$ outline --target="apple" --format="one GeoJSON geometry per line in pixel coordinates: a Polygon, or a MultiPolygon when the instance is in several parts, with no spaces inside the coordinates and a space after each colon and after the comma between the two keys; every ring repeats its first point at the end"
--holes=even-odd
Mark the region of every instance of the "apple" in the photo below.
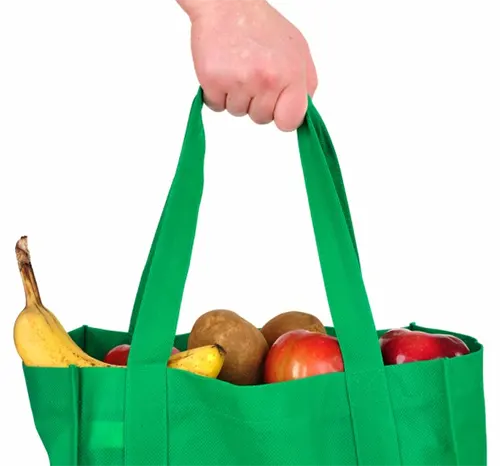
{"type": "Polygon", "coordinates": [[[433,334],[426,332],[401,328],[390,330],[381,336],[379,340],[385,365],[390,365],[443,358],[452,358],[470,353],[470,350],[464,342],[456,336],[444,334],[433,334]]]}
{"type": "MultiPolygon", "coordinates": [[[[120,366],[126,366],[128,360],[130,349],[130,344],[122,344],[117,346],[116,346],[109,351],[104,358],[104,362],[110,364],[120,366]]],[[[174,347],[172,347],[171,355],[175,354],[181,351],[174,347]]]]}
{"type": "Polygon", "coordinates": [[[122,344],[114,347],[107,353],[104,359],[104,363],[120,366],[126,366],[129,354],[130,345],[126,344],[122,344]]]}
{"type": "Polygon", "coordinates": [[[344,371],[344,366],[339,344],[337,338],[324,334],[301,329],[297,329],[288,332],[280,336],[271,347],[266,357],[264,365],[264,383],[273,383],[293,380],[327,373],[344,371]]]}

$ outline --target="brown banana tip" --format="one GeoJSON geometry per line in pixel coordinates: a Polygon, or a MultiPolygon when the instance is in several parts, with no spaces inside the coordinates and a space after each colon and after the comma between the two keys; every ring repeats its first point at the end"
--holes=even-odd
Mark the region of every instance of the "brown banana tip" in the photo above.
{"type": "Polygon", "coordinates": [[[30,263],[30,253],[28,247],[28,243],[27,236],[23,236],[17,241],[15,249],[17,261],[20,266],[30,263]]]}
{"type": "Polygon", "coordinates": [[[225,355],[227,354],[225,350],[221,345],[217,344],[213,345],[216,347],[220,354],[224,356],[225,355]]]}

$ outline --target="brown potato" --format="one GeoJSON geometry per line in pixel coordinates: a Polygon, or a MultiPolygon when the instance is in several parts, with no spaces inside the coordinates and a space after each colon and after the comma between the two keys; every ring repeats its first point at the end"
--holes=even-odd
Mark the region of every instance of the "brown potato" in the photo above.
{"type": "Polygon", "coordinates": [[[289,311],[280,314],[271,319],[262,327],[261,331],[267,341],[269,348],[282,335],[292,330],[301,329],[326,334],[326,329],[320,320],[313,315],[304,312],[296,311],[289,311]]]}
{"type": "Polygon", "coordinates": [[[201,315],[195,322],[188,339],[188,349],[214,344],[218,344],[223,347],[226,352],[224,364],[218,378],[237,385],[252,385],[259,384],[262,380],[263,361],[268,351],[268,346],[263,335],[255,326],[232,311],[226,310],[214,310],[201,315]]]}

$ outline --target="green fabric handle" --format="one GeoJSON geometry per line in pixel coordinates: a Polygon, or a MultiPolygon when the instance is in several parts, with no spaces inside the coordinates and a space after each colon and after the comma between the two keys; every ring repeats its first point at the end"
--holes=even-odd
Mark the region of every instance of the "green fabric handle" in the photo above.
{"type": "MultiPolygon", "coordinates": [[[[320,115],[309,97],[309,107],[308,112],[312,123],[311,130],[315,131],[320,143],[327,165],[338,195],[356,254],[359,262],[359,256],[349,207],[339,163],[333,144],[325,125],[320,115]]],[[[129,327],[129,334],[133,334],[141,305],[145,287],[151,266],[152,257],[155,251],[160,229],[164,216],[162,215],[157,229],[141,279],[135,301],[129,327]]],[[[164,214],[168,205],[168,197],[165,205],[164,214]]],[[[194,107],[198,104],[195,97],[194,107]]],[[[203,132],[203,124],[201,121],[201,129],[203,132]]],[[[192,111],[191,116],[196,117],[192,111]]],[[[194,120],[191,117],[190,121],[194,120]]]]}
{"type": "MultiPolygon", "coordinates": [[[[337,157],[325,126],[310,99],[305,120],[297,132],[302,167],[324,283],[331,314],[343,355],[359,464],[374,464],[395,465],[400,463],[396,434],[377,334],[362,278],[352,224],[337,157]],[[366,407],[370,399],[372,408],[369,412],[359,407],[366,407]]],[[[184,288],[189,268],[203,189],[204,173],[205,137],[202,119],[203,96],[201,88],[193,101],[177,170],[155,236],[137,294],[130,326],[132,345],[128,363],[125,437],[127,465],[168,464],[168,429],[167,412],[168,380],[164,369],[174,341],[184,288]],[[151,445],[151,422],[157,423],[155,430],[164,447],[151,445]],[[140,429],[146,420],[150,424],[148,429],[140,429]]]]}
{"type": "MultiPolygon", "coordinates": [[[[309,106],[304,123],[297,131],[302,164],[317,243],[324,278],[333,321],[341,343],[346,367],[352,364],[362,369],[381,367],[381,358],[373,320],[362,280],[352,222],[339,165],[333,146],[325,125],[310,99],[309,106]],[[366,340],[364,345],[358,345],[359,338],[366,340]]],[[[133,336],[134,347],[131,351],[129,364],[163,362],[168,359],[174,338],[194,241],[198,214],[202,196],[204,176],[205,135],[202,119],[203,96],[201,88],[193,102],[178,166],[160,220],[140,283],[130,323],[130,332],[133,336]]]]}

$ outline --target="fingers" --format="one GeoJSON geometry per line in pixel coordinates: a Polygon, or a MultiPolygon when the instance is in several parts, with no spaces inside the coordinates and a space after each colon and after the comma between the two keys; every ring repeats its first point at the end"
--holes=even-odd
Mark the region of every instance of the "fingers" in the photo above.
{"type": "Polygon", "coordinates": [[[248,114],[254,123],[262,125],[267,124],[273,121],[274,117],[275,106],[279,96],[279,92],[273,91],[275,92],[270,91],[260,94],[254,97],[251,101],[248,114]]]}
{"type": "Polygon", "coordinates": [[[310,85],[306,87],[305,83],[294,83],[285,87],[282,91],[274,90],[258,93],[252,96],[244,91],[235,91],[226,95],[223,91],[215,92],[208,90],[204,90],[204,99],[208,107],[217,112],[227,110],[232,116],[241,117],[247,115],[257,124],[264,125],[274,121],[279,129],[286,132],[293,131],[301,125],[307,109],[307,95],[313,95],[315,88],[310,85]]]}
{"type": "Polygon", "coordinates": [[[251,98],[245,91],[232,92],[227,95],[226,102],[226,108],[228,112],[234,116],[241,117],[248,114],[251,98]]]}
{"type": "Polygon", "coordinates": [[[227,74],[224,80],[213,80],[203,88],[205,104],[211,109],[217,112],[227,110],[232,116],[241,117],[247,115],[257,124],[264,125],[274,121],[279,130],[288,132],[296,130],[302,124],[307,108],[307,95],[314,96],[318,83],[316,70],[312,59],[308,59],[301,70],[296,68],[293,73],[289,72],[279,72],[275,70],[271,73],[268,67],[264,72],[250,74],[251,79],[239,80],[234,84],[227,74]]]}
{"type": "Polygon", "coordinates": [[[203,95],[205,103],[210,109],[216,112],[221,112],[225,110],[226,106],[226,95],[223,91],[212,88],[208,88],[203,90],[203,95]]]}

